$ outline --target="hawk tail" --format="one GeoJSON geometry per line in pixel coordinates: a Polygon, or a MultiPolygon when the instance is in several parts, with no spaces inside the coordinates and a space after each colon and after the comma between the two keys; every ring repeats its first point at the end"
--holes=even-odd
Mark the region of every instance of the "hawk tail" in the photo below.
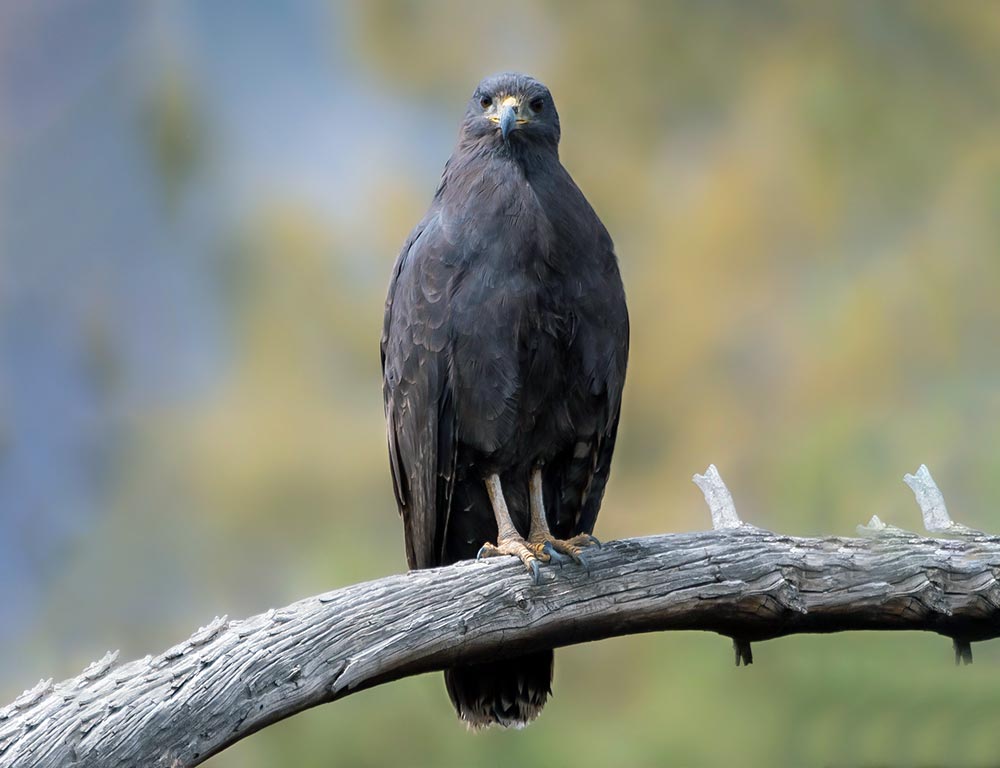
{"type": "Polygon", "coordinates": [[[538,716],[551,691],[554,657],[553,650],[543,650],[525,656],[480,664],[453,667],[444,671],[446,688],[459,717],[473,731],[493,725],[522,728],[538,716]]]}

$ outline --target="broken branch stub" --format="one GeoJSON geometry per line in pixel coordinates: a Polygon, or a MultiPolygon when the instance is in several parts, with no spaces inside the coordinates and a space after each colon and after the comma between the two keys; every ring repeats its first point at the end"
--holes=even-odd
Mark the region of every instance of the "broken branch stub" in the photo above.
{"type": "Polygon", "coordinates": [[[711,463],[704,474],[696,474],[692,477],[694,482],[702,491],[709,507],[714,530],[738,529],[745,524],[740,520],[731,494],[721,477],[715,465],[711,463]]]}

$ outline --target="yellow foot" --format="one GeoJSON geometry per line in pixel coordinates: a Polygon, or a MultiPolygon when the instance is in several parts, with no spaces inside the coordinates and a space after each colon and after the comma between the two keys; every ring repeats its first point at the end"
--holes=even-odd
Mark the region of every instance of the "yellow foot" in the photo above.
{"type": "Polygon", "coordinates": [[[478,553],[476,559],[504,555],[517,556],[531,574],[533,584],[538,585],[540,576],[539,571],[539,563],[549,562],[551,556],[543,543],[529,543],[519,536],[502,539],[495,545],[491,543],[484,543],[478,553]]]}
{"type": "Polygon", "coordinates": [[[581,534],[565,540],[549,538],[541,542],[543,553],[547,554],[552,561],[561,566],[566,562],[570,560],[578,564],[582,564],[589,572],[589,566],[582,550],[587,547],[593,546],[598,548],[602,546],[597,538],[589,534],[581,534]]]}
{"type": "Polygon", "coordinates": [[[527,541],[519,535],[501,540],[497,545],[488,542],[482,545],[475,559],[505,555],[518,557],[532,576],[532,581],[536,586],[540,580],[540,563],[552,562],[560,566],[570,561],[582,565],[589,571],[589,565],[583,549],[592,546],[600,549],[602,545],[597,538],[589,534],[580,534],[567,540],[548,538],[527,541]]]}

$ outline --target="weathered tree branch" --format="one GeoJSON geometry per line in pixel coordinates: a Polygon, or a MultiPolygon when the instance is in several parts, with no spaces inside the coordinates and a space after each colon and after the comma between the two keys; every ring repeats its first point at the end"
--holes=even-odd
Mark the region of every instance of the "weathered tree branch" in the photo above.
{"type": "MultiPolygon", "coordinates": [[[[960,540],[930,539],[879,524],[875,518],[866,538],[796,538],[777,535],[740,523],[733,507],[719,531],[631,539],[610,544],[592,554],[589,574],[580,567],[543,568],[541,585],[534,587],[518,562],[504,558],[394,576],[320,595],[241,621],[218,619],[164,653],[118,666],[112,653],[73,679],[54,685],[47,680],[0,711],[0,766],[13,768],[49,766],[193,766],[254,731],[297,712],[391,680],[468,662],[633,633],[683,629],[709,630],[733,637],[737,663],[751,661],[750,642],[796,633],[902,629],[934,631],[954,639],[956,659],[971,660],[971,642],[1000,636],[1000,538],[963,529],[960,540]]],[[[700,478],[707,499],[733,504],[716,471],[700,478]]]]}

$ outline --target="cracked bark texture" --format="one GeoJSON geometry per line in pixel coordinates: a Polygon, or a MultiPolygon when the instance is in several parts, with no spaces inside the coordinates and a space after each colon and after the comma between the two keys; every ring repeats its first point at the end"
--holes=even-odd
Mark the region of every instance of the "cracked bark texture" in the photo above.
{"type": "Polygon", "coordinates": [[[46,680],[0,711],[0,766],[12,768],[152,766],[194,766],[245,736],[297,712],[392,680],[468,662],[627,634],[664,630],[709,630],[733,637],[737,661],[750,662],[750,642],[796,633],[854,630],[927,630],[953,638],[957,660],[971,660],[971,642],[1000,636],[1000,538],[978,534],[955,539],[929,539],[888,527],[870,538],[794,538],[747,527],[721,531],[656,536],[613,542],[590,554],[591,572],[575,566],[543,568],[541,585],[534,587],[518,561],[503,558],[393,576],[319,595],[238,622],[219,618],[164,653],[121,665],[111,653],[77,677],[58,684],[46,680]]]}

